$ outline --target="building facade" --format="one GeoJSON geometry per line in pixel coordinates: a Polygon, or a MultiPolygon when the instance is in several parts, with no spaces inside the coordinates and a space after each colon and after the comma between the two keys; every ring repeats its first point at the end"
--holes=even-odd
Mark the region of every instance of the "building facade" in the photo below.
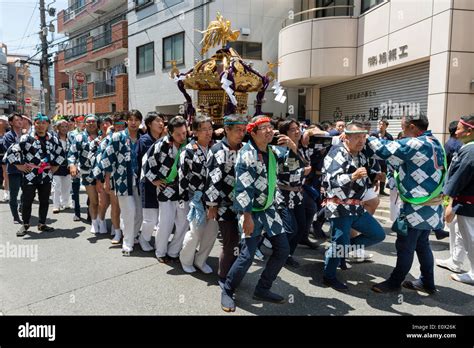
{"type": "MultiPolygon", "coordinates": [[[[158,1],[137,0],[129,2],[128,20],[129,24],[129,107],[141,110],[142,112],[155,111],[170,115],[184,112],[183,105],[185,100],[174,81],[169,76],[172,60],[176,60],[177,68],[182,72],[188,72],[196,62],[211,57],[217,49],[212,49],[201,56],[201,42],[203,35],[196,30],[204,31],[211,20],[215,20],[218,11],[223,17],[231,21],[233,30],[240,30],[241,34],[236,42],[230,43],[245,61],[253,62],[253,68],[264,75],[268,70],[267,62],[276,63],[278,56],[278,35],[282,22],[293,8],[293,1],[281,0],[248,0],[244,1],[224,0],[168,0],[158,1]]],[[[264,112],[276,116],[284,116],[290,113],[293,117],[297,117],[297,108],[289,107],[298,104],[297,89],[287,90],[285,103],[276,102],[271,84],[265,94],[264,112]]],[[[256,94],[251,92],[248,99],[248,113],[253,114],[255,109],[254,102],[256,94]]],[[[197,92],[188,90],[195,104],[197,100],[197,92]]]]}
{"type": "Polygon", "coordinates": [[[284,22],[279,34],[279,77],[283,87],[305,89],[305,116],[314,121],[346,119],[370,119],[375,123],[377,119],[387,118],[392,125],[391,129],[393,133],[400,129],[400,119],[403,114],[426,113],[430,121],[430,128],[440,137],[446,136],[449,123],[462,115],[474,112],[474,41],[472,37],[472,24],[474,20],[474,2],[469,0],[419,0],[415,1],[399,0],[305,0],[295,2],[296,15],[284,22]]]}
{"type": "Polygon", "coordinates": [[[128,27],[126,16],[127,8],[127,0],[69,0],[69,8],[58,12],[58,32],[64,34],[69,38],[61,46],[54,60],[55,78],[56,113],[65,114],[76,114],[95,113],[101,115],[119,111],[128,110],[128,86],[127,59],[128,45],[127,41],[128,27]],[[85,80],[82,84],[75,78],[77,71],[85,74],[85,80]]]}

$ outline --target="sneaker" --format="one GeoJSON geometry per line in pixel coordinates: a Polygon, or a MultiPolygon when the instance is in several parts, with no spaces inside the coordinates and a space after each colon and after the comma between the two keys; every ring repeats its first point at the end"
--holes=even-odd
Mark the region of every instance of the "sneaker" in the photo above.
{"type": "Polygon", "coordinates": [[[313,250],[314,250],[318,248],[318,244],[309,240],[310,239],[305,239],[307,240],[304,240],[298,243],[301,245],[304,245],[308,247],[313,250]]]}
{"type": "Polygon", "coordinates": [[[18,218],[14,219],[14,222],[13,222],[15,225],[20,224],[22,224],[21,220],[18,218]]]}
{"type": "Polygon", "coordinates": [[[75,215],[73,218],[73,222],[74,220],[76,222],[81,220],[79,216],[75,215]]]}
{"type": "Polygon", "coordinates": [[[191,266],[182,265],[182,268],[184,272],[188,273],[192,273],[196,272],[196,268],[195,267],[191,265],[191,266]]]}
{"type": "Polygon", "coordinates": [[[99,229],[99,233],[102,234],[106,234],[108,233],[107,229],[107,225],[105,220],[100,220],[98,221],[99,229]]]}
{"type": "Polygon", "coordinates": [[[371,290],[375,292],[380,293],[397,292],[401,290],[401,288],[400,286],[396,287],[392,286],[388,281],[386,281],[376,284],[374,284],[371,288],[371,290]]]}
{"type": "Polygon", "coordinates": [[[122,234],[121,230],[117,230],[115,233],[115,235],[111,242],[113,244],[120,244],[120,242],[122,238],[122,234]]]}
{"type": "Polygon", "coordinates": [[[141,234],[138,239],[140,246],[143,251],[148,252],[154,250],[154,249],[150,244],[148,241],[147,242],[141,234]]]}
{"type": "Polygon", "coordinates": [[[268,302],[282,304],[286,302],[284,297],[274,293],[269,290],[264,290],[258,289],[256,288],[253,295],[253,299],[262,301],[266,301],[268,302]]]}
{"type": "Polygon", "coordinates": [[[433,295],[438,290],[435,288],[429,288],[425,287],[421,280],[419,279],[418,279],[414,281],[404,281],[402,284],[403,287],[408,289],[422,292],[426,293],[430,295],[433,295]]]}
{"type": "Polygon", "coordinates": [[[53,214],[58,214],[60,211],[60,209],[58,208],[54,208],[53,210],[53,214]]]}
{"type": "Polygon", "coordinates": [[[298,268],[300,266],[299,262],[298,262],[291,256],[289,256],[286,261],[286,265],[293,268],[298,268]]]}
{"type": "Polygon", "coordinates": [[[340,291],[347,291],[348,289],[347,285],[346,285],[335,278],[331,279],[324,277],[323,278],[323,284],[332,288],[335,290],[340,291]]]}
{"type": "Polygon", "coordinates": [[[255,258],[260,261],[264,261],[265,259],[265,257],[262,252],[261,252],[259,248],[257,248],[255,254],[255,258]]]}
{"type": "Polygon", "coordinates": [[[263,241],[263,245],[268,248],[271,249],[272,249],[272,245],[270,241],[266,238],[264,238],[263,241]]]}
{"type": "Polygon", "coordinates": [[[339,268],[342,270],[348,270],[352,268],[352,265],[348,263],[347,262],[345,258],[342,258],[340,262],[339,268]]]}
{"type": "Polygon", "coordinates": [[[130,256],[130,254],[133,250],[133,248],[128,247],[124,245],[122,245],[122,255],[125,256],[130,256]]]}
{"type": "Polygon", "coordinates": [[[348,261],[355,263],[361,263],[369,261],[373,258],[373,254],[369,253],[366,253],[364,249],[359,249],[354,252],[350,252],[348,256],[348,261]]]}
{"type": "Polygon", "coordinates": [[[53,232],[54,230],[54,228],[46,225],[47,224],[39,224],[38,226],[38,230],[44,232],[53,232]]]}
{"type": "Polygon", "coordinates": [[[202,266],[204,267],[199,267],[195,265],[195,267],[201,271],[201,272],[205,274],[209,274],[213,273],[213,269],[206,263],[202,266]]]}
{"type": "Polygon", "coordinates": [[[156,251],[155,250],[155,254],[159,263],[167,264],[170,263],[171,260],[166,256],[160,256],[156,255],[156,251]]]}
{"type": "Polygon", "coordinates": [[[462,271],[460,266],[455,265],[451,258],[449,258],[445,260],[440,259],[436,259],[435,261],[437,266],[443,268],[447,269],[455,273],[461,273],[462,271]]]}
{"type": "Polygon", "coordinates": [[[453,280],[467,284],[469,284],[474,285],[474,276],[471,274],[467,273],[464,273],[460,274],[451,274],[450,276],[453,280]]]}
{"type": "Polygon", "coordinates": [[[91,227],[90,232],[93,234],[97,234],[99,231],[99,225],[98,220],[92,220],[91,223],[91,227]]]}
{"type": "Polygon", "coordinates": [[[233,297],[233,292],[224,289],[221,293],[221,307],[223,311],[228,312],[235,312],[235,303],[233,297]]]}
{"type": "Polygon", "coordinates": [[[18,232],[17,230],[16,236],[18,237],[22,237],[22,236],[26,235],[27,232],[30,226],[28,225],[22,225],[19,230],[18,232]]]}

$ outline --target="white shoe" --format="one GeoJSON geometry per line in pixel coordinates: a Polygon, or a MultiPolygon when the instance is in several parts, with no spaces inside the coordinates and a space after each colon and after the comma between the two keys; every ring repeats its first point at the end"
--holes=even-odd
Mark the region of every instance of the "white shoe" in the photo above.
{"type": "Polygon", "coordinates": [[[107,225],[105,220],[99,220],[99,233],[102,234],[106,234],[108,233],[107,229],[107,225]]]}
{"type": "Polygon", "coordinates": [[[196,271],[195,267],[191,265],[192,266],[188,266],[182,265],[182,270],[183,268],[184,272],[188,273],[192,273],[196,272],[196,271]]]}
{"type": "Polygon", "coordinates": [[[95,220],[92,220],[91,224],[91,228],[90,232],[94,234],[95,234],[99,233],[100,225],[99,227],[99,222],[96,218],[95,220]]]}
{"type": "Polygon", "coordinates": [[[373,258],[373,254],[367,253],[366,253],[364,249],[357,249],[355,253],[354,252],[350,252],[348,256],[347,261],[354,263],[361,263],[369,260],[373,258]]]}
{"type": "Polygon", "coordinates": [[[122,238],[122,234],[121,230],[116,230],[115,233],[114,237],[111,242],[113,244],[120,244],[120,242],[122,238]]]}
{"type": "Polygon", "coordinates": [[[195,267],[197,268],[202,272],[205,274],[209,274],[213,273],[213,269],[206,263],[205,263],[202,268],[197,266],[195,267]]]}
{"type": "Polygon", "coordinates": [[[460,274],[451,274],[450,276],[453,280],[467,284],[469,284],[474,285],[474,276],[471,274],[467,273],[464,273],[460,274]]]}
{"type": "Polygon", "coordinates": [[[270,241],[266,238],[264,238],[263,243],[264,246],[270,249],[272,249],[272,245],[270,241]]]}
{"type": "Polygon", "coordinates": [[[8,202],[10,198],[9,191],[4,191],[3,200],[4,202],[8,202]]]}
{"type": "Polygon", "coordinates": [[[129,247],[124,244],[122,246],[122,252],[123,256],[129,256],[130,254],[133,250],[133,248],[129,247]]]}
{"type": "Polygon", "coordinates": [[[147,242],[141,234],[138,239],[140,246],[141,247],[143,251],[148,252],[154,250],[154,249],[150,244],[148,241],[147,242]]]}
{"type": "Polygon", "coordinates": [[[436,259],[435,261],[437,266],[443,268],[447,269],[455,273],[461,273],[461,267],[458,266],[453,263],[455,262],[452,262],[451,258],[449,258],[445,260],[440,259],[436,259]]]}
{"type": "Polygon", "coordinates": [[[255,258],[260,261],[264,261],[265,257],[263,254],[260,250],[260,249],[257,248],[255,254],[255,258]]]}

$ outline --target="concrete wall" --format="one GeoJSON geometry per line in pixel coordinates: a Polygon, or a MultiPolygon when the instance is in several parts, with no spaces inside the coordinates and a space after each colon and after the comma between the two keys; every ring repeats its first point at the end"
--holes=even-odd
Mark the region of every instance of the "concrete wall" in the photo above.
{"type": "MultiPolygon", "coordinates": [[[[253,61],[255,68],[261,73],[266,73],[267,69],[266,61],[276,62],[278,55],[278,32],[284,19],[292,7],[293,1],[285,0],[272,1],[266,0],[217,0],[204,5],[208,1],[202,0],[186,0],[166,10],[160,1],[137,12],[132,10],[128,15],[129,29],[129,58],[130,66],[129,70],[130,78],[129,83],[130,89],[129,96],[130,108],[136,108],[145,113],[154,110],[172,113],[179,111],[179,107],[184,102],[184,98],[173,81],[169,79],[169,69],[162,69],[162,42],[165,37],[185,31],[185,64],[178,67],[182,73],[194,67],[195,59],[203,59],[199,52],[201,48],[200,41],[202,37],[201,33],[196,33],[194,29],[205,29],[210,20],[214,20],[218,11],[226,18],[232,22],[233,29],[250,28],[251,32],[250,36],[241,36],[238,40],[263,43],[263,56],[261,61],[253,61]],[[151,73],[136,75],[136,47],[154,40],[155,58],[155,71],[151,73]],[[143,32],[139,32],[145,28],[150,28],[143,32]]],[[[290,106],[297,112],[297,90],[288,91],[288,99],[285,104],[276,103],[270,87],[266,95],[266,101],[262,109],[267,112],[272,112],[276,115],[285,114],[290,106]]],[[[253,114],[255,93],[251,93],[249,97],[249,113],[253,114]]],[[[194,101],[198,98],[196,93],[190,93],[194,101]]],[[[216,51],[212,50],[204,57],[209,57],[216,51]]],[[[131,9],[133,4],[128,4],[131,9]]]]}

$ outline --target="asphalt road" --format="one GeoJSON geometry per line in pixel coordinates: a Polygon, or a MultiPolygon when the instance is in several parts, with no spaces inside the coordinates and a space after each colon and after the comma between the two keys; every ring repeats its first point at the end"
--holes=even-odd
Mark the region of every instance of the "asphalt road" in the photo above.
{"type": "MultiPolygon", "coordinates": [[[[449,277],[450,271],[435,267],[435,277],[439,292],[432,297],[405,289],[399,293],[377,294],[370,290],[371,284],[381,281],[389,275],[396,262],[395,235],[387,229],[387,238],[381,243],[369,249],[374,255],[373,262],[353,265],[351,270],[337,272],[340,278],[348,283],[350,288],[347,293],[340,293],[322,284],[323,255],[325,243],[317,250],[313,251],[303,246],[297,249],[296,257],[302,264],[297,270],[285,268],[281,271],[272,290],[288,297],[288,302],[282,305],[262,303],[252,299],[253,290],[262,268],[262,262],[254,262],[236,295],[237,312],[230,314],[224,313],[220,307],[220,291],[215,274],[185,274],[178,265],[158,264],[153,252],[144,253],[137,245],[131,257],[122,257],[120,246],[112,246],[109,235],[92,235],[85,221],[72,222],[72,210],[53,215],[50,207],[48,223],[57,229],[53,233],[38,232],[35,225],[37,220],[32,220],[33,227],[27,236],[19,238],[14,235],[19,226],[13,224],[8,203],[0,203],[0,247],[4,249],[0,256],[0,314],[7,315],[371,315],[472,315],[474,311],[474,287],[452,281],[449,277]],[[22,248],[29,251],[29,255],[13,255],[14,251],[20,252],[22,248]]],[[[449,253],[448,239],[436,241],[433,234],[431,243],[435,258],[447,258],[449,253]]],[[[216,270],[221,243],[216,242],[208,263],[216,270]]],[[[419,275],[419,265],[416,258],[408,279],[413,279],[419,275]]],[[[33,208],[33,216],[37,216],[37,204],[33,208]]],[[[86,196],[82,192],[81,197],[84,206],[86,196]]],[[[265,253],[272,252],[266,248],[265,253]]]]}

